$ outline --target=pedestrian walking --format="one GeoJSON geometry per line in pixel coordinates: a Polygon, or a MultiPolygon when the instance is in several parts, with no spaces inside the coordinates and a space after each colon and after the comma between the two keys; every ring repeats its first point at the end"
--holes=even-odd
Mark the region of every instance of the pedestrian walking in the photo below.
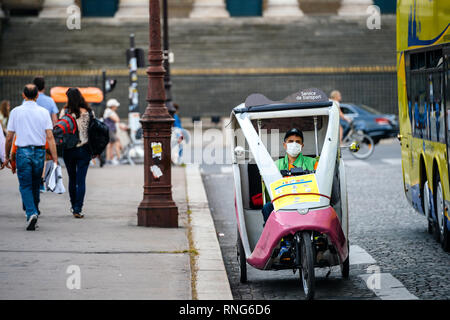
{"type": "Polygon", "coordinates": [[[182,126],[181,121],[178,114],[179,112],[179,105],[176,103],[173,104],[175,110],[168,113],[175,119],[172,130],[171,143],[171,158],[173,163],[177,165],[184,163],[183,155],[184,149],[184,144],[189,143],[189,135],[187,131],[182,126]]]}
{"type": "Polygon", "coordinates": [[[49,113],[51,117],[53,125],[57,122],[58,118],[58,116],[57,115],[59,111],[57,106],[55,102],[51,97],[46,95],[45,92],[45,81],[43,77],[39,76],[34,78],[33,82],[36,86],[39,92],[39,95],[37,101],[36,99],[36,103],[42,107],[44,107],[49,113]]]}
{"type": "MultiPolygon", "coordinates": [[[[42,76],[38,76],[33,79],[33,84],[35,84],[39,92],[38,98],[36,102],[38,105],[46,109],[49,113],[51,117],[54,126],[58,119],[58,114],[59,110],[54,100],[50,97],[45,94],[45,81],[42,76]]],[[[44,168],[42,174],[40,188],[40,192],[45,192],[46,190],[44,184],[44,177],[46,169],[46,163],[44,163],[44,168]]]]}
{"type": "Polygon", "coordinates": [[[0,162],[2,165],[5,159],[5,137],[3,133],[3,129],[1,121],[0,124],[0,162]]]}
{"type": "Polygon", "coordinates": [[[83,97],[80,91],[76,88],[69,88],[66,94],[68,98],[67,104],[64,108],[64,112],[69,114],[76,119],[76,123],[78,128],[79,137],[79,141],[74,148],[66,149],[63,152],[63,157],[69,177],[69,191],[71,206],[71,212],[75,218],[84,218],[82,211],[86,189],[86,177],[90,162],[93,156],[89,144],[89,133],[90,115],[93,111],[83,97]]]}
{"type": "Polygon", "coordinates": [[[2,130],[5,135],[6,133],[7,125],[9,117],[10,111],[10,101],[6,100],[3,100],[0,105],[0,123],[2,126],[3,130],[2,130]]]}
{"type": "Polygon", "coordinates": [[[39,211],[40,194],[39,189],[45,158],[45,149],[46,141],[48,142],[53,161],[57,164],[58,158],[54,139],[52,131],[52,122],[48,112],[37,104],[38,90],[34,84],[27,84],[23,90],[23,97],[25,101],[22,105],[15,108],[11,111],[7,128],[7,135],[5,143],[5,158],[0,168],[9,167],[10,159],[10,153],[13,141],[14,135],[16,136],[15,144],[17,148],[16,158],[17,174],[19,182],[19,188],[27,217],[26,230],[36,230],[39,211]]]}
{"type": "Polygon", "coordinates": [[[110,134],[110,142],[107,147],[106,152],[106,157],[107,163],[112,164],[119,164],[119,160],[121,159],[121,153],[123,148],[120,140],[117,135],[117,129],[125,129],[126,127],[120,124],[120,118],[117,113],[117,109],[119,108],[120,104],[118,100],[114,99],[109,99],[107,102],[107,107],[103,115],[104,123],[108,126],[110,134]],[[115,153],[116,159],[114,156],[115,153]]]}

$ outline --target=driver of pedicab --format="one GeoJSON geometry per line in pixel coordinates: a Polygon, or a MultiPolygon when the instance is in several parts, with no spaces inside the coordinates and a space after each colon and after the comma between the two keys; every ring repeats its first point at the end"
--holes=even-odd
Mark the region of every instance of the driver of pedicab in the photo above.
{"type": "MultiPolygon", "coordinates": [[[[302,150],[304,146],[303,135],[302,131],[296,128],[293,128],[286,132],[284,139],[283,146],[286,152],[285,157],[275,161],[278,170],[289,170],[289,171],[293,168],[301,168],[305,170],[311,171],[317,169],[318,159],[302,155],[302,150]]],[[[270,201],[263,206],[262,212],[265,224],[270,215],[274,209],[273,203],[270,201]]],[[[266,196],[266,199],[270,199],[270,197],[266,196]]]]}

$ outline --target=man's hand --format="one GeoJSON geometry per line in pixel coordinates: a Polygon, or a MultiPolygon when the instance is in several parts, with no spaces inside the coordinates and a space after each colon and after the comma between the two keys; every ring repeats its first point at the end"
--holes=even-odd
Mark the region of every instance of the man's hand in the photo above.
{"type": "Polygon", "coordinates": [[[51,153],[52,158],[56,165],[57,165],[58,161],[58,157],[57,153],[56,146],[52,130],[46,130],[46,138],[49,145],[50,155],[51,153]]]}
{"type": "Polygon", "coordinates": [[[5,168],[6,167],[11,169],[11,166],[8,164],[10,164],[10,160],[7,156],[4,161],[1,165],[0,170],[5,168]]]}

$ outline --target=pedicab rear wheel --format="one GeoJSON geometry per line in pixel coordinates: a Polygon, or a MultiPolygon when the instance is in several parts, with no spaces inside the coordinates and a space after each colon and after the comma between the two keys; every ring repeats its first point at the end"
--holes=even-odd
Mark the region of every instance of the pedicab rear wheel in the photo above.
{"type": "Polygon", "coordinates": [[[240,282],[242,283],[246,283],[247,281],[247,266],[245,253],[240,234],[239,230],[237,230],[237,253],[238,259],[240,266],[240,282]]]}
{"type": "Polygon", "coordinates": [[[313,247],[312,245],[311,236],[309,232],[302,232],[296,235],[296,240],[297,254],[299,254],[300,260],[300,265],[299,269],[300,279],[302,283],[305,296],[305,300],[311,300],[314,298],[315,290],[315,284],[314,261],[313,247]]]}

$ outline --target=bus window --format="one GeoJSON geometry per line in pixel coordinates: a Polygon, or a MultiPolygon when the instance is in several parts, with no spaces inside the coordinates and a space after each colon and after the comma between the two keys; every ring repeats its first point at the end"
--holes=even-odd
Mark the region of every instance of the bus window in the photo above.
{"type": "Polygon", "coordinates": [[[438,72],[434,73],[432,78],[433,84],[433,93],[432,97],[434,120],[433,118],[434,123],[432,127],[433,131],[435,131],[435,139],[431,140],[445,143],[445,116],[443,112],[442,113],[443,107],[443,101],[444,93],[443,95],[444,85],[443,79],[444,73],[442,68],[438,72]]]}
{"type": "MultiPolygon", "coordinates": [[[[444,119],[445,116],[447,116],[447,130],[449,130],[447,133],[447,148],[450,148],[450,60],[450,49],[445,56],[445,67],[444,65],[445,74],[444,72],[445,78],[445,82],[446,86],[445,91],[445,101],[444,99],[443,104],[445,107],[445,112],[442,112],[442,118],[444,119]]],[[[445,128],[442,130],[446,130],[444,125],[441,126],[445,128]]],[[[448,159],[450,165],[450,163],[450,157],[448,157],[449,159],[448,159]]],[[[448,154],[450,154],[450,150],[448,150],[448,154]]]]}
{"type": "Polygon", "coordinates": [[[428,88],[427,83],[426,74],[423,73],[419,74],[419,97],[418,110],[417,121],[416,121],[418,137],[423,138],[425,138],[425,126],[426,118],[425,109],[425,105],[427,101],[427,86],[428,88]]]}

